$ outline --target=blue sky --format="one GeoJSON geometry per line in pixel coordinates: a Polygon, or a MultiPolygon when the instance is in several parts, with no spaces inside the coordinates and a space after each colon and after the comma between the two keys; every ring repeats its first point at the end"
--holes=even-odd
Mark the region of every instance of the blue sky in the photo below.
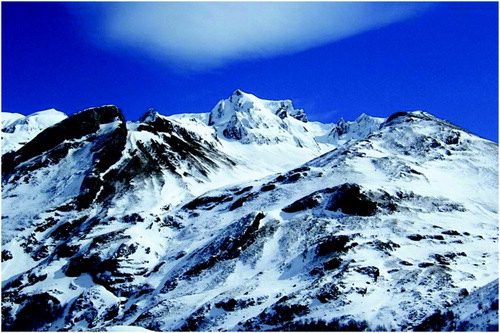
{"type": "Polygon", "coordinates": [[[335,122],[341,117],[351,121],[362,113],[384,117],[401,110],[424,110],[453,122],[481,136],[498,142],[498,6],[496,2],[480,3],[216,3],[72,3],[2,2],[2,110],[26,114],[53,107],[70,114],[92,106],[114,104],[122,109],[127,119],[135,120],[151,106],[163,114],[210,111],[215,104],[238,88],[266,99],[291,99],[297,108],[303,108],[312,120],[335,122]]]}

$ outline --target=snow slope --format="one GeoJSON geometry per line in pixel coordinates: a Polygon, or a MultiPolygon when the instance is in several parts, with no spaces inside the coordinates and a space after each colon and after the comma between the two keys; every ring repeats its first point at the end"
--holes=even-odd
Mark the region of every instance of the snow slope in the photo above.
{"type": "Polygon", "coordinates": [[[47,129],[17,151],[3,155],[2,252],[3,330],[113,330],[138,327],[150,330],[173,331],[344,330],[413,330],[424,327],[431,329],[436,318],[441,320],[445,309],[452,309],[459,324],[465,321],[475,304],[484,304],[493,311],[483,311],[482,318],[461,326],[468,330],[485,330],[493,326],[499,312],[490,306],[494,287],[486,284],[498,277],[498,146],[425,112],[399,112],[384,120],[363,115],[354,121],[327,125],[311,122],[288,102],[265,101],[237,90],[229,99],[219,102],[211,113],[164,116],[150,110],[137,122],[126,123],[118,108],[110,106],[85,110],[47,129]]]}
{"type": "Polygon", "coordinates": [[[498,284],[498,279],[497,279],[469,294],[467,290],[463,289],[461,295],[462,299],[450,307],[438,310],[430,316],[414,329],[421,331],[487,331],[498,332],[499,327],[498,308],[499,291],[498,284]]]}
{"type": "Polygon", "coordinates": [[[53,109],[40,111],[27,116],[15,113],[3,112],[1,113],[2,125],[2,154],[11,151],[19,149],[22,145],[30,140],[43,130],[59,122],[67,117],[64,113],[53,109]]]}

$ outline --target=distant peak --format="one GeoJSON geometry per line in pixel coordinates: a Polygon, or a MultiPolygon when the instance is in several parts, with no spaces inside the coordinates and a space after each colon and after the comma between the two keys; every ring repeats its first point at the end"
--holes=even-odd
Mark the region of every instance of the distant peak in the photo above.
{"type": "Polygon", "coordinates": [[[142,122],[154,121],[158,115],[158,113],[154,108],[150,108],[140,117],[139,121],[142,122]]]}
{"type": "Polygon", "coordinates": [[[405,121],[411,118],[416,119],[438,119],[434,116],[424,111],[401,111],[395,113],[388,117],[385,123],[387,125],[392,123],[396,121],[405,121]]]}
{"type": "Polygon", "coordinates": [[[240,89],[237,89],[230,95],[229,100],[230,102],[239,101],[243,99],[246,100],[254,101],[257,100],[261,100],[261,99],[252,94],[248,93],[245,92],[240,89]]]}
{"type": "Polygon", "coordinates": [[[219,101],[217,105],[212,109],[208,124],[211,125],[225,123],[229,121],[237,113],[243,114],[254,113],[259,113],[259,114],[268,112],[279,117],[279,118],[284,119],[289,116],[305,123],[309,121],[306,114],[303,109],[295,109],[291,100],[287,99],[281,100],[268,100],[260,98],[252,94],[244,92],[240,89],[236,89],[230,96],[229,98],[219,101]]]}
{"type": "Polygon", "coordinates": [[[66,114],[65,113],[54,108],[51,108],[49,109],[38,111],[32,114],[28,115],[28,117],[32,116],[45,115],[53,114],[57,115],[61,115],[61,114],[66,116],[66,114]]]}

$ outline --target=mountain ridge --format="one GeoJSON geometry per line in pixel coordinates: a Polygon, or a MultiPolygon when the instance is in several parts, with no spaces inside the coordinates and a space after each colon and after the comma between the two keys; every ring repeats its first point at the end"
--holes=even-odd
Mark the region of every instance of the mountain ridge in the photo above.
{"type": "MultiPolygon", "coordinates": [[[[47,128],[17,151],[2,153],[8,167],[3,171],[2,224],[3,330],[101,330],[127,326],[166,331],[341,329],[415,330],[431,323],[434,314],[456,304],[498,276],[498,146],[425,112],[401,112],[384,119],[362,115],[355,121],[326,126],[288,116],[293,108],[280,113],[280,100],[265,109],[254,102],[240,105],[252,116],[239,118],[242,138],[226,137],[229,119],[242,110],[229,106],[230,116],[211,126],[209,114],[164,116],[150,109],[138,122],[125,122],[119,109],[113,106],[88,109],[47,128]],[[264,124],[273,129],[287,123],[289,132],[266,132],[264,124]],[[64,133],[83,121],[87,126],[64,133]]],[[[493,327],[494,311],[472,325],[473,329],[493,327]]],[[[474,296],[456,313],[462,317],[478,299],[474,296]]],[[[490,295],[495,288],[487,287],[483,293],[490,295]]],[[[245,93],[236,91],[233,95],[246,98],[245,93]]]]}

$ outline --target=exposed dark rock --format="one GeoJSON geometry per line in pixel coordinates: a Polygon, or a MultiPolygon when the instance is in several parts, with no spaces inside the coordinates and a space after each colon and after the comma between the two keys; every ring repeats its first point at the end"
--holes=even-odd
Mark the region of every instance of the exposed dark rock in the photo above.
{"type": "Polygon", "coordinates": [[[418,266],[418,267],[422,268],[426,268],[429,267],[434,266],[434,263],[426,262],[421,262],[423,263],[419,263],[418,266]]]}
{"type": "Polygon", "coordinates": [[[295,173],[293,174],[288,177],[287,176],[286,183],[293,183],[299,180],[302,176],[302,174],[300,173],[295,173]]]}
{"type": "Polygon", "coordinates": [[[356,184],[344,184],[335,188],[335,192],[331,195],[330,201],[325,208],[334,211],[340,210],[342,213],[346,214],[362,216],[373,216],[377,211],[377,204],[366,195],[361,193],[360,186],[356,184]]]}
{"type": "Polygon", "coordinates": [[[59,222],[59,221],[52,217],[48,217],[40,223],[39,223],[35,229],[35,232],[43,232],[48,229],[52,227],[59,222]]]}
{"type": "Polygon", "coordinates": [[[252,298],[248,299],[239,299],[237,300],[233,298],[232,298],[218,302],[214,304],[216,308],[221,308],[225,310],[226,311],[232,311],[239,310],[258,304],[258,303],[259,302],[252,298]]]}
{"type": "Polygon", "coordinates": [[[458,294],[458,296],[462,298],[470,295],[469,294],[469,293],[467,289],[466,288],[462,288],[462,290],[461,288],[458,294]]]}
{"type": "Polygon", "coordinates": [[[175,259],[178,260],[185,256],[187,253],[186,251],[182,251],[180,252],[176,255],[175,259]]]}
{"type": "Polygon", "coordinates": [[[277,183],[285,182],[283,181],[287,178],[283,175],[280,175],[276,177],[273,182],[279,182],[277,183]]]}
{"type": "Polygon", "coordinates": [[[444,237],[441,235],[429,235],[424,238],[439,240],[444,240],[444,237]]]}
{"type": "Polygon", "coordinates": [[[443,255],[439,254],[434,254],[430,257],[434,259],[440,264],[445,265],[449,265],[450,263],[450,257],[448,256],[443,255]]]}
{"type": "Polygon", "coordinates": [[[317,192],[302,198],[283,208],[281,210],[287,213],[292,213],[301,211],[317,207],[321,202],[322,198],[321,194],[317,192]]]}
{"type": "Polygon", "coordinates": [[[309,309],[307,305],[301,304],[289,304],[277,302],[268,311],[262,312],[259,316],[260,321],[264,324],[269,325],[276,325],[288,322],[297,317],[303,316],[309,313],[309,309]]]}
{"type": "Polygon", "coordinates": [[[339,289],[335,283],[327,283],[322,287],[320,288],[318,293],[316,296],[321,303],[326,303],[332,300],[334,300],[338,298],[340,294],[341,294],[339,289]]]}
{"type": "Polygon", "coordinates": [[[22,237],[22,241],[20,244],[22,248],[23,248],[25,253],[30,254],[39,246],[40,246],[40,242],[36,237],[34,233],[31,233],[30,235],[22,237]]]}
{"type": "Polygon", "coordinates": [[[178,330],[183,331],[196,331],[200,330],[201,326],[205,319],[212,306],[211,304],[205,304],[198,309],[185,319],[184,325],[178,330]]]}
{"type": "Polygon", "coordinates": [[[442,311],[438,310],[436,312],[428,317],[422,322],[413,329],[415,331],[442,331],[445,326],[454,320],[454,315],[452,311],[440,312],[442,311]]]}
{"type": "MultiPolygon", "coordinates": [[[[177,169],[181,164],[185,164],[190,170],[190,175],[199,174],[206,178],[210,172],[219,168],[221,164],[232,166],[236,163],[211,143],[204,140],[199,136],[193,132],[189,131],[182,127],[163,117],[157,116],[151,117],[147,116],[142,120],[145,121],[138,126],[138,130],[151,132],[159,136],[163,142],[159,142],[152,140],[146,145],[138,141],[137,145],[139,152],[134,158],[135,160],[127,163],[126,170],[119,171],[120,173],[126,173],[118,178],[136,178],[138,174],[142,177],[149,175],[153,172],[161,176],[162,168],[169,169],[175,176],[177,173],[177,169]]],[[[123,187],[127,185],[127,179],[122,180],[123,187]]]]}
{"type": "MultiPolygon", "coordinates": [[[[12,325],[15,319],[13,312],[13,308],[10,306],[3,304],[2,305],[2,323],[1,328],[2,326],[2,331],[8,331],[12,325]]],[[[3,295],[3,300],[5,300],[5,292],[3,295]]]]}
{"type": "Polygon", "coordinates": [[[94,237],[89,247],[89,250],[99,249],[104,245],[109,245],[109,243],[114,242],[120,240],[130,239],[131,237],[129,235],[125,235],[123,234],[123,230],[117,230],[111,232],[94,237]]]}
{"type": "Polygon", "coordinates": [[[150,275],[159,271],[161,267],[165,264],[165,262],[161,262],[155,266],[152,270],[144,275],[145,277],[149,277],[150,275]]]}
{"type": "Polygon", "coordinates": [[[103,136],[98,137],[92,149],[93,153],[93,167],[90,175],[83,180],[80,190],[81,194],[77,197],[78,207],[81,209],[87,208],[97,199],[103,201],[113,194],[114,190],[108,182],[97,175],[101,174],[118,161],[121,157],[126,144],[127,130],[124,122],[121,122],[115,130],[103,136]],[[99,193],[100,197],[96,198],[99,193]]]}
{"type": "MultiPolygon", "coordinates": [[[[375,214],[379,206],[384,208],[390,204],[390,199],[379,195],[378,200],[384,203],[379,204],[367,195],[361,192],[359,185],[355,184],[343,184],[335,187],[327,188],[312,193],[294,202],[281,210],[290,213],[296,212],[317,207],[320,205],[325,209],[333,211],[340,211],[345,214],[361,216],[370,216],[375,214]]],[[[377,197],[373,194],[369,193],[373,198],[377,197]]]]}
{"type": "Polygon", "coordinates": [[[445,139],[445,143],[448,145],[455,145],[459,143],[460,141],[460,133],[458,132],[451,132],[447,138],[445,139]]]}
{"type": "Polygon", "coordinates": [[[59,257],[63,258],[67,257],[71,257],[76,254],[79,250],[79,245],[70,245],[66,243],[64,243],[56,248],[55,252],[59,257]]]}
{"type": "Polygon", "coordinates": [[[230,260],[236,258],[247,248],[254,243],[257,237],[256,231],[259,229],[260,221],[266,216],[261,212],[248,215],[241,220],[241,228],[238,228],[238,234],[225,237],[219,244],[213,244],[205,250],[209,253],[214,253],[206,260],[199,263],[187,270],[184,274],[189,277],[199,275],[202,271],[214,266],[217,262],[221,261],[230,260]]]}
{"type": "Polygon", "coordinates": [[[194,210],[195,209],[202,209],[209,210],[221,203],[232,201],[233,199],[230,195],[226,195],[222,194],[223,195],[215,196],[205,196],[199,197],[191,201],[182,207],[184,209],[194,210]]]}
{"type": "Polygon", "coordinates": [[[248,186],[240,189],[237,189],[234,193],[234,195],[240,195],[251,190],[254,187],[252,186],[248,186]]]}
{"type": "Polygon", "coordinates": [[[131,223],[144,222],[144,218],[139,214],[137,213],[133,213],[128,215],[123,216],[123,221],[127,223],[131,223]]]}
{"type": "Polygon", "coordinates": [[[419,234],[411,234],[413,235],[408,235],[407,238],[414,241],[419,241],[425,238],[425,237],[419,234]]]}
{"type": "Polygon", "coordinates": [[[21,309],[17,313],[16,318],[10,327],[6,327],[6,330],[17,331],[35,331],[43,329],[45,325],[51,322],[61,314],[63,309],[59,300],[53,296],[47,293],[42,293],[33,295],[23,304],[21,309]]]}
{"type": "Polygon", "coordinates": [[[257,194],[255,193],[249,193],[234,201],[232,205],[230,206],[229,210],[232,211],[244,205],[245,203],[246,202],[251,200],[257,196],[257,194]]]}
{"type": "MultiPolygon", "coordinates": [[[[358,321],[353,319],[348,316],[341,316],[343,317],[333,319],[329,321],[327,321],[320,319],[311,319],[295,321],[286,323],[281,327],[280,327],[279,331],[292,331],[299,332],[297,331],[312,332],[319,332],[323,331],[328,332],[339,332],[343,331],[347,332],[360,331],[367,331],[368,327],[368,323],[365,321],[358,321]]],[[[389,331],[383,327],[375,328],[375,331],[389,331]]]]}
{"type": "Polygon", "coordinates": [[[276,185],[274,184],[269,184],[262,186],[260,190],[262,191],[260,192],[264,192],[272,190],[276,188],[276,185]]]}
{"type": "Polygon", "coordinates": [[[311,168],[307,166],[302,166],[304,167],[300,167],[293,170],[291,172],[295,173],[302,172],[306,172],[311,170],[311,168]]]}
{"type": "Polygon", "coordinates": [[[222,134],[223,134],[225,138],[236,140],[240,140],[248,134],[248,132],[235,115],[233,115],[233,116],[228,123],[222,134]]]}
{"type": "Polygon", "coordinates": [[[407,261],[403,261],[405,260],[398,262],[402,265],[407,266],[413,266],[413,264],[407,261]]]}
{"type": "Polygon", "coordinates": [[[358,273],[370,276],[376,282],[380,274],[379,270],[377,267],[373,266],[368,266],[364,267],[359,267],[355,268],[355,272],[356,270],[358,273]]]}
{"type": "Polygon", "coordinates": [[[90,272],[94,272],[97,266],[101,261],[98,255],[95,254],[89,257],[85,257],[82,255],[76,256],[71,258],[68,263],[63,269],[66,276],[71,277],[75,277],[79,276],[83,273],[90,272]]]}
{"type": "Polygon", "coordinates": [[[390,123],[394,120],[398,118],[407,117],[405,120],[406,121],[410,121],[410,118],[412,114],[409,112],[397,112],[388,117],[385,123],[385,124],[389,124],[390,123]]]}
{"type": "Polygon", "coordinates": [[[44,258],[48,257],[53,247],[46,244],[44,244],[35,252],[31,254],[31,257],[36,261],[40,260],[44,258]]]}
{"type": "Polygon", "coordinates": [[[163,287],[160,292],[163,293],[167,293],[173,290],[178,286],[179,282],[177,279],[170,279],[166,281],[163,287]]]}
{"type": "Polygon", "coordinates": [[[457,236],[461,235],[460,232],[459,232],[455,230],[444,230],[446,231],[442,231],[441,233],[447,235],[457,236]]]}
{"type": "Polygon", "coordinates": [[[305,123],[309,122],[308,121],[308,118],[304,110],[300,109],[296,109],[292,112],[288,113],[294,118],[305,123]]]}
{"type": "Polygon", "coordinates": [[[6,249],[2,250],[1,255],[1,260],[2,262],[7,261],[13,258],[13,257],[12,253],[8,250],[4,250],[6,249]]]}
{"type": "Polygon", "coordinates": [[[43,281],[47,278],[47,274],[37,274],[33,272],[29,274],[28,275],[27,280],[28,278],[28,285],[32,285],[38,282],[43,281]]]}
{"type": "Polygon", "coordinates": [[[286,109],[283,104],[282,104],[280,108],[277,110],[275,114],[281,119],[285,119],[288,115],[287,111],[286,110],[286,109]]]}
{"type": "Polygon", "coordinates": [[[333,235],[325,238],[321,240],[317,247],[317,254],[320,256],[326,255],[331,253],[340,252],[345,252],[349,249],[347,246],[351,239],[349,235],[333,235]]]}
{"type": "Polygon", "coordinates": [[[114,256],[117,257],[125,257],[125,258],[136,252],[139,246],[139,244],[137,243],[125,244],[127,243],[122,243],[118,248],[114,256]]]}
{"type": "Polygon", "coordinates": [[[323,268],[326,270],[332,270],[336,269],[340,267],[343,261],[339,258],[334,258],[330,260],[323,263],[323,268]]]}
{"type": "Polygon", "coordinates": [[[77,219],[71,222],[66,222],[58,226],[50,235],[50,237],[56,240],[61,240],[68,239],[73,233],[77,231],[80,226],[86,221],[88,217],[87,216],[83,216],[83,217],[77,219]]]}
{"type": "Polygon", "coordinates": [[[182,223],[172,216],[168,215],[169,216],[165,216],[160,225],[163,227],[166,227],[178,229],[184,228],[183,227],[182,223]]]}
{"type": "Polygon", "coordinates": [[[77,204],[79,209],[84,209],[89,207],[93,202],[100,190],[102,185],[102,180],[97,176],[91,176],[85,177],[83,181],[80,189],[80,193],[77,198],[77,204]]]}
{"type": "Polygon", "coordinates": [[[377,239],[375,240],[366,244],[371,244],[374,248],[387,254],[388,254],[396,249],[401,247],[400,245],[390,240],[386,242],[377,239]]]}

